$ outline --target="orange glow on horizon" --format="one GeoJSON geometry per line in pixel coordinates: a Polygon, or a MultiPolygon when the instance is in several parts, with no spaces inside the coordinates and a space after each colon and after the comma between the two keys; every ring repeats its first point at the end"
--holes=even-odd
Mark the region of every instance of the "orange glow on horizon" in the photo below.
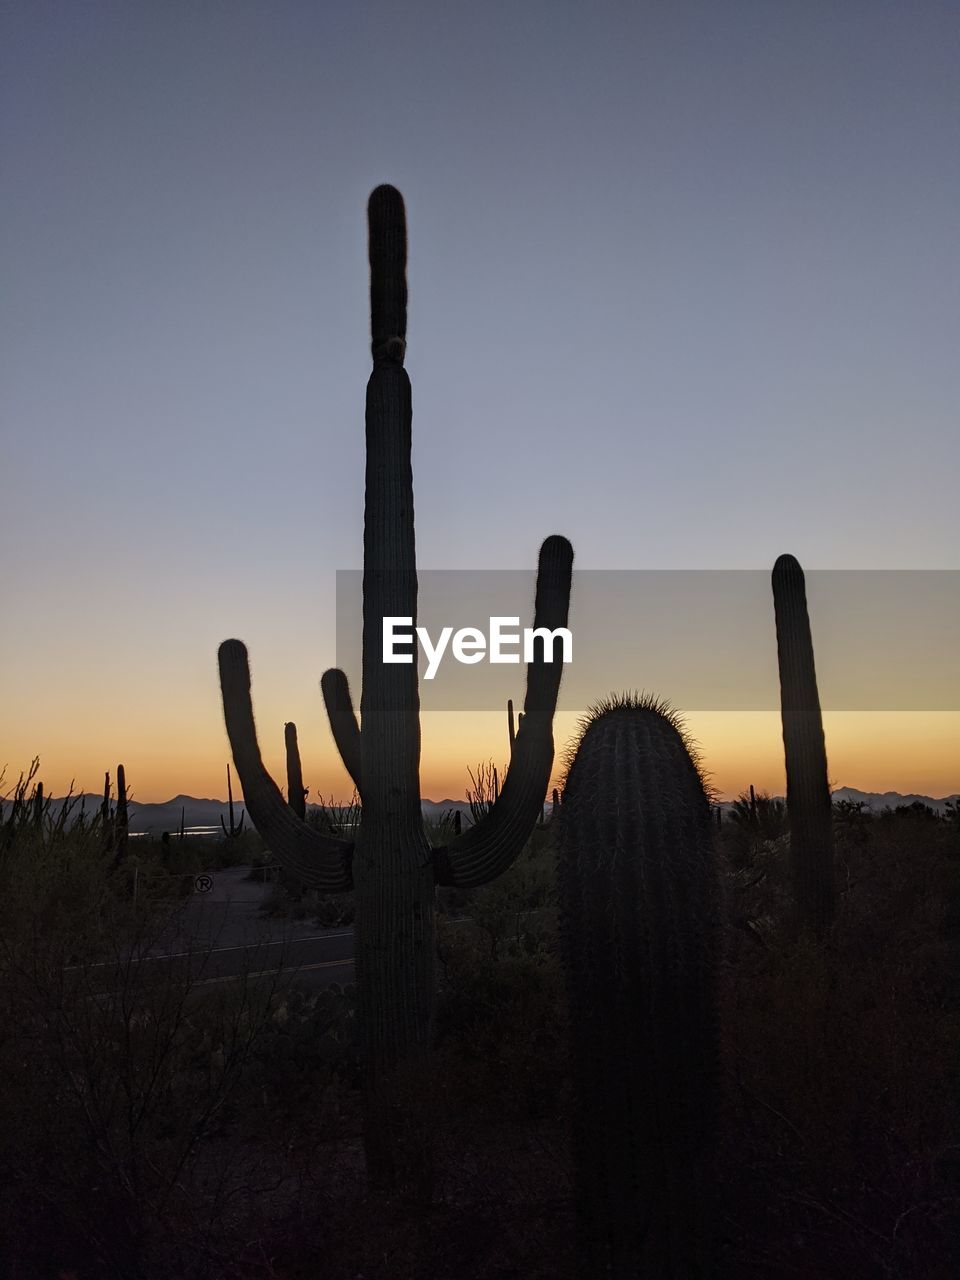
{"type": "MultiPolygon", "coordinates": [[[[22,730],[8,745],[0,764],[7,764],[2,791],[9,791],[38,750],[41,756],[40,776],[49,795],[62,796],[74,779],[75,789],[100,794],[106,769],[114,780],[117,762],[123,762],[132,798],[145,802],[163,802],[183,793],[200,798],[226,798],[226,765],[230,753],[222,726],[212,714],[206,731],[184,736],[177,717],[172,717],[167,736],[143,723],[136,732],[106,723],[87,733],[62,731],[52,743],[27,744],[22,730]]],[[[877,792],[891,790],[939,797],[960,792],[960,713],[846,712],[824,714],[830,784],[877,792]]],[[[699,712],[686,716],[688,731],[698,745],[708,779],[721,799],[731,799],[752,784],[759,790],[781,795],[785,787],[779,715],[775,712],[699,712]]],[[[424,713],[422,728],[421,791],[429,800],[463,799],[470,782],[467,771],[490,759],[501,769],[509,761],[505,711],[484,713],[424,713]]],[[[321,709],[298,726],[304,775],[310,798],[347,798],[353,787],[338,758],[321,709]]],[[[265,763],[280,787],[286,786],[281,716],[272,717],[278,730],[260,741],[265,763]]],[[[575,740],[579,715],[565,711],[555,718],[556,767],[552,786],[559,780],[566,748],[575,740]]],[[[235,799],[241,789],[234,776],[235,799]]]]}

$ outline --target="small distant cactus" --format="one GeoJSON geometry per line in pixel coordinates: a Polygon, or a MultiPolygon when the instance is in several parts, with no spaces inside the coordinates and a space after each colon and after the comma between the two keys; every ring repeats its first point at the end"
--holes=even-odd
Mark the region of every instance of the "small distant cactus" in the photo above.
{"type": "Polygon", "coordinates": [[[709,1274],[714,1145],[719,1093],[720,1057],[716,986],[718,961],[720,896],[709,801],[702,777],[675,716],[665,706],[646,698],[622,697],[601,704],[589,715],[567,772],[557,817],[562,945],[570,1005],[576,1099],[574,1144],[579,1278],[690,1280],[709,1274]]]}
{"type": "Polygon", "coordinates": [[[110,827],[111,821],[110,792],[110,776],[107,770],[105,774],[103,797],[100,809],[100,818],[105,848],[109,849],[111,845],[110,827]]]}
{"type": "Polygon", "coordinates": [[[122,764],[117,765],[117,802],[114,826],[115,861],[117,865],[126,857],[128,846],[128,815],[127,792],[125,780],[125,770],[122,764]]]}
{"type": "Polygon", "coordinates": [[[306,816],[306,789],[304,788],[301,761],[299,752],[296,723],[288,722],[284,727],[285,739],[287,780],[288,788],[288,804],[302,821],[306,816]]]}
{"type": "Polygon", "coordinates": [[[832,809],[821,708],[819,700],[803,570],[793,555],[780,555],[772,572],[780,680],[782,724],[785,755],[792,874],[796,914],[799,927],[821,937],[827,932],[835,916],[836,900],[833,859],[832,809]]]}
{"type": "Polygon", "coordinates": [[[226,825],[222,813],[220,819],[224,834],[227,838],[236,839],[242,834],[244,819],[244,811],[241,811],[239,825],[234,822],[234,803],[232,793],[230,766],[228,762],[226,769],[227,773],[229,819],[229,831],[226,825]]]}

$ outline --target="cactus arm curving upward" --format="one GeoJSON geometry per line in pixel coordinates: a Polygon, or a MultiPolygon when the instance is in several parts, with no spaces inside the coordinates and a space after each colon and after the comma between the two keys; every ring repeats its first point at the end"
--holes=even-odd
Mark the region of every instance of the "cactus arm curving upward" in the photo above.
{"type": "Polygon", "coordinates": [[[250,674],[246,647],[238,639],[223,641],[219,649],[220,680],[227,731],[247,810],[254,825],[274,855],[307,886],[329,892],[345,891],[352,887],[351,864],[353,844],[322,835],[302,822],[290,808],[263,764],[256,734],[250,690],[250,674]]]}
{"type": "Polygon", "coordinates": [[[296,723],[288,722],[284,727],[286,758],[288,804],[300,820],[306,818],[306,794],[303,784],[302,770],[298,744],[296,723]]]}
{"type": "Polygon", "coordinates": [[[343,671],[335,668],[325,672],[321,680],[321,690],[332,733],[343,763],[355,786],[362,802],[361,769],[361,736],[351,697],[348,681],[343,671]]]}
{"type": "MultiPolygon", "coordinates": [[[[554,761],[552,725],[563,669],[562,661],[544,662],[542,651],[528,666],[524,711],[515,739],[507,774],[497,799],[486,817],[449,845],[434,850],[437,884],[467,888],[484,885],[507,869],[519,853],[541,815],[554,761]]],[[[539,555],[534,627],[551,630],[567,626],[573,555],[568,539],[554,535],[544,541],[539,555]]]]}
{"type": "Polygon", "coordinates": [[[772,574],[781,694],[781,710],[786,772],[791,858],[796,911],[799,925],[822,937],[832,923],[837,905],[833,863],[832,809],[821,708],[818,692],[803,570],[793,555],[781,555],[775,563],[772,574]]]}

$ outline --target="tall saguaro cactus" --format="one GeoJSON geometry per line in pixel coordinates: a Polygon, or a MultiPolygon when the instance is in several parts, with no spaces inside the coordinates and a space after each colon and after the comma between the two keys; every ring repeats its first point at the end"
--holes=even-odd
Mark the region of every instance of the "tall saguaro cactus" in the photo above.
{"type": "MultiPolygon", "coordinates": [[[[355,951],[360,1037],[365,1069],[365,1145],[368,1175],[374,1185],[420,1193],[425,1189],[425,1131],[400,1104],[402,1090],[424,1060],[431,1039],[435,984],[434,885],[479,886],[503,872],[518,855],[538,818],[553,764],[552,721],[563,667],[540,652],[528,666],[524,718],[500,795],[487,817],[442,848],[430,848],[423,825],[419,779],[420,731],[417,666],[382,662],[382,619],[387,616],[411,617],[416,626],[417,600],[411,448],[411,386],[404,366],[406,327],[406,226],[403,199],[393,186],[375,188],[368,205],[373,370],[367,385],[361,722],[358,726],[345,674],[329,670],[320,682],[334,738],[362,799],[362,817],[356,842],[326,836],[297,817],[263,767],[254,727],[247,651],[239,640],[224,641],[218,653],[226,725],[249,816],[278,860],[307,884],[328,891],[355,891],[355,951]]],[[[540,548],[534,625],[552,630],[566,625],[573,553],[565,538],[552,536],[540,548]]]]}
{"type": "Polygon", "coordinates": [[[821,709],[818,692],[803,570],[793,555],[780,555],[772,571],[780,682],[782,726],[785,755],[792,877],[798,924],[818,936],[825,934],[834,918],[836,901],[833,860],[832,811],[821,709]]]}
{"type": "Polygon", "coordinates": [[[570,1003],[576,1105],[574,1143],[579,1278],[690,1280],[709,1274],[713,1162],[720,1076],[717,995],[720,897],[709,802],[700,773],[674,715],[651,699],[623,697],[600,704],[587,719],[565,779],[562,805],[556,808],[563,955],[570,1003]]]}

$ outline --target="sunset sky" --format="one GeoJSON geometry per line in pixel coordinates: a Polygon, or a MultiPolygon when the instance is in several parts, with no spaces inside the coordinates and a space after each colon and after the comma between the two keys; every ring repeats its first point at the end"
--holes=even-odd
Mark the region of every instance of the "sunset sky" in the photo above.
{"type": "MultiPolygon", "coordinates": [[[[576,569],[763,570],[788,551],[808,570],[959,570],[960,209],[960,10],[953,0],[659,2],[278,0],[189,3],[185,0],[8,0],[0,9],[0,256],[0,351],[2,595],[0,606],[0,760],[10,784],[38,753],[46,790],[97,789],[122,760],[135,799],[225,795],[226,742],[217,677],[217,644],[234,635],[248,643],[264,760],[281,778],[284,721],[297,721],[310,796],[350,791],[325,722],[318,679],[336,656],[336,571],[361,567],[363,522],[363,404],[370,364],[365,202],[374,185],[391,181],[405,197],[409,231],[407,368],[412,380],[417,543],[420,569],[532,569],[542,538],[560,532],[573,542],[576,569]]],[[[945,691],[943,710],[894,710],[879,691],[876,709],[825,713],[831,782],[939,796],[960,791],[960,702],[945,691]]],[[[785,785],[777,712],[681,706],[720,794],[785,785]]],[[[505,707],[423,714],[423,795],[462,798],[470,765],[507,756],[505,707]]],[[[590,699],[557,715],[558,753],[622,665],[598,654],[590,699]]],[[[677,631],[692,665],[718,653],[710,609],[677,631]]],[[[639,661],[629,684],[678,702],[639,661]]],[[[858,638],[866,662],[881,630],[872,619],[858,638]]],[[[957,653],[960,635],[948,619],[935,641],[957,653]]]]}

